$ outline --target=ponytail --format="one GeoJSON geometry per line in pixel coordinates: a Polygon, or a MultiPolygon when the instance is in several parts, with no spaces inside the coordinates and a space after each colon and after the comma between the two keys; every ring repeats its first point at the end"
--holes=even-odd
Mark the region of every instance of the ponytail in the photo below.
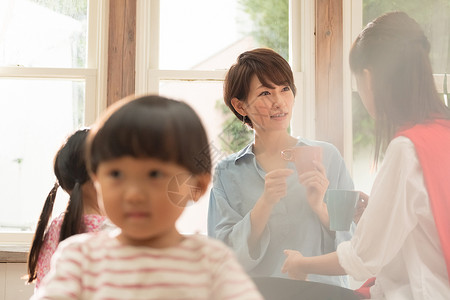
{"type": "Polygon", "coordinates": [[[45,202],[39,219],[34,237],[31,246],[28,258],[28,278],[27,283],[31,283],[35,280],[37,275],[36,268],[37,263],[38,259],[43,243],[44,239],[44,235],[52,212],[57,191],[59,186],[57,181],[49,193],[45,202]]]}
{"type": "Polygon", "coordinates": [[[44,205],[37,227],[28,258],[28,283],[33,282],[37,276],[37,266],[38,260],[45,237],[46,232],[50,217],[52,212],[57,190],[59,186],[70,195],[70,198],[64,216],[59,239],[61,241],[72,235],[84,232],[82,190],[82,185],[90,180],[86,167],[84,150],[88,129],[82,129],[76,131],[65,141],[56,154],[54,160],[53,168],[57,181],[48,196],[44,205]]]}
{"type": "Polygon", "coordinates": [[[62,223],[60,234],[59,241],[60,242],[69,237],[76,234],[82,233],[84,232],[83,211],[82,186],[81,182],[76,182],[74,188],[70,194],[70,198],[67,205],[66,210],[64,214],[64,219],[62,223]]]}

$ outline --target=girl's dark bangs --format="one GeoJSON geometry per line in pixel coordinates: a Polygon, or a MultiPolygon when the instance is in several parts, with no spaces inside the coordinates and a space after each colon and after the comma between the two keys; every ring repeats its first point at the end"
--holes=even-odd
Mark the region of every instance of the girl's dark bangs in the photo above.
{"type": "Polygon", "coordinates": [[[168,122],[163,109],[156,107],[151,108],[143,106],[138,109],[132,105],[125,107],[114,116],[107,121],[98,136],[98,145],[101,150],[100,156],[102,161],[113,159],[123,156],[130,156],[138,158],[145,157],[151,157],[160,159],[166,161],[173,161],[177,159],[178,155],[174,139],[173,126],[168,122]]]}
{"type": "Polygon", "coordinates": [[[211,172],[211,161],[208,140],[200,120],[194,111],[184,103],[154,96],[150,96],[137,99],[128,103],[112,113],[99,127],[90,144],[90,170],[95,173],[100,163],[126,156],[137,158],[153,158],[178,164],[184,167],[194,174],[207,173],[211,172]]]}

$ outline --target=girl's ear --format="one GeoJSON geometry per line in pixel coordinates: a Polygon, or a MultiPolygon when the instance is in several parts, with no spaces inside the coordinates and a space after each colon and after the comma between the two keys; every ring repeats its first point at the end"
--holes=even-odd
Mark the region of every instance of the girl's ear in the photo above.
{"type": "Polygon", "coordinates": [[[245,112],[244,105],[244,101],[241,101],[237,98],[232,98],[231,100],[231,104],[236,111],[243,116],[245,116],[248,114],[245,112]]]}
{"type": "Polygon", "coordinates": [[[373,80],[372,72],[368,69],[363,69],[362,72],[356,73],[355,76],[357,88],[359,94],[362,102],[367,111],[372,118],[375,118],[375,105],[374,101],[373,80]]]}
{"type": "Polygon", "coordinates": [[[90,174],[91,179],[95,188],[97,199],[98,206],[101,213],[101,214],[106,216],[106,212],[103,201],[103,198],[101,186],[97,178],[94,174],[90,174]]]}
{"type": "Polygon", "coordinates": [[[94,185],[95,188],[97,188],[96,186],[96,182],[98,182],[96,175],[93,173],[89,173],[89,176],[91,180],[94,185]]]}
{"type": "Polygon", "coordinates": [[[372,74],[370,70],[366,69],[363,70],[363,75],[366,85],[367,90],[372,94],[373,94],[372,74]]]}
{"type": "Polygon", "coordinates": [[[197,188],[199,189],[194,193],[193,194],[193,199],[191,199],[195,202],[198,201],[200,197],[206,193],[208,186],[211,180],[211,174],[207,173],[205,173],[203,174],[197,175],[195,176],[197,188]]]}

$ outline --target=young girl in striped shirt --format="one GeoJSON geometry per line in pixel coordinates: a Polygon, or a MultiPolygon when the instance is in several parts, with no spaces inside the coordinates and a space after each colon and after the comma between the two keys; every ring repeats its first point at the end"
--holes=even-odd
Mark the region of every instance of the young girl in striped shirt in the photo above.
{"type": "Polygon", "coordinates": [[[239,299],[263,299],[254,284],[239,264],[232,251],[219,241],[198,235],[181,235],[176,228],[176,221],[190,202],[197,201],[206,190],[211,178],[211,158],[206,132],[197,114],[185,103],[157,96],[146,96],[134,99],[124,99],[111,106],[104,117],[100,119],[89,135],[87,153],[88,167],[96,188],[100,203],[109,218],[118,228],[113,231],[83,234],[66,240],[61,244],[54,256],[51,270],[32,299],[239,299]]]}

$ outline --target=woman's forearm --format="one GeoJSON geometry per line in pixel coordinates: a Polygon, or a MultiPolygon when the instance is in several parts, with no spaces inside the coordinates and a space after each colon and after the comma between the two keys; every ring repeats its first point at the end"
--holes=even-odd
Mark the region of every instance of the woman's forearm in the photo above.
{"type": "Polygon", "coordinates": [[[261,197],[256,203],[252,210],[250,214],[251,226],[251,232],[249,240],[249,245],[252,249],[254,245],[257,244],[262,235],[267,224],[269,220],[273,207],[273,205],[267,204],[267,202],[261,197]]]}
{"type": "Polygon", "coordinates": [[[316,215],[318,216],[319,220],[323,226],[329,229],[330,223],[329,216],[327,208],[327,206],[325,203],[321,203],[321,205],[314,210],[313,210],[316,215]]]}
{"type": "Polygon", "coordinates": [[[332,252],[327,254],[318,256],[310,257],[304,257],[302,264],[302,271],[309,274],[314,274],[329,275],[333,276],[338,275],[346,275],[346,273],[339,263],[338,257],[336,252],[332,252]]]}

